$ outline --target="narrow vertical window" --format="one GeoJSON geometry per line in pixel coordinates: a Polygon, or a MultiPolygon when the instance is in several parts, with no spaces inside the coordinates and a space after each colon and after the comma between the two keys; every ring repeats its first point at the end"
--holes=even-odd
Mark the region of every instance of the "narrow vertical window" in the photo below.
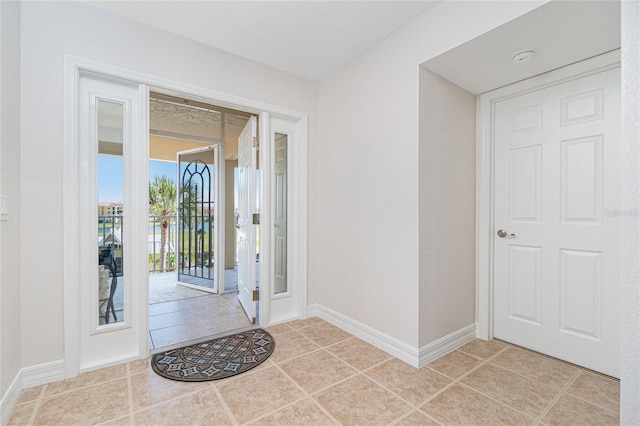
{"type": "Polygon", "coordinates": [[[97,100],[98,128],[98,166],[97,170],[98,194],[98,215],[97,219],[98,233],[98,297],[99,325],[122,322],[124,317],[123,266],[123,215],[125,207],[123,194],[124,190],[123,181],[124,174],[123,157],[124,105],[119,103],[97,100]]]}
{"type": "Polygon", "coordinates": [[[288,289],[287,278],[287,175],[287,145],[288,139],[287,135],[276,133],[275,136],[275,222],[274,226],[275,230],[275,273],[274,294],[286,293],[288,289]]]}

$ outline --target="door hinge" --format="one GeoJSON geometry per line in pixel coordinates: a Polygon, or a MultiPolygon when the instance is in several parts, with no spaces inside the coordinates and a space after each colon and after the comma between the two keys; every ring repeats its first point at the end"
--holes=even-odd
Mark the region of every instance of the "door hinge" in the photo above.
{"type": "Polygon", "coordinates": [[[260,145],[259,140],[259,136],[255,136],[254,138],[253,136],[253,148],[258,149],[259,149],[260,145]]]}
{"type": "Polygon", "coordinates": [[[259,225],[260,223],[260,214],[258,213],[254,214],[253,213],[252,223],[255,225],[259,225]]]}
{"type": "Polygon", "coordinates": [[[253,300],[254,302],[259,300],[259,290],[254,290],[253,293],[253,300]]]}

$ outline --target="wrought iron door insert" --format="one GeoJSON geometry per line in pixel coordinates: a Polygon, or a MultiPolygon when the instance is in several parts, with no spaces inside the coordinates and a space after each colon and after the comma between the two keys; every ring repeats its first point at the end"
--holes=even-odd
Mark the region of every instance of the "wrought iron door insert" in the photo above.
{"type": "Polygon", "coordinates": [[[216,292],[214,266],[215,262],[214,249],[215,173],[215,151],[214,147],[178,154],[179,182],[178,207],[178,281],[182,283],[197,286],[206,291],[216,292]]]}

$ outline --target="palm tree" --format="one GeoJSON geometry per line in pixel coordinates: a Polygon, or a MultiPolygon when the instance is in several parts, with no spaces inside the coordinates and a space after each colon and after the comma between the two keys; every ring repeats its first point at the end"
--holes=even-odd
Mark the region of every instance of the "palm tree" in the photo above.
{"type": "Polygon", "coordinates": [[[161,242],[160,259],[161,271],[166,270],[166,254],[168,250],[168,233],[170,217],[176,215],[177,189],[174,180],[164,175],[155,177],[153,182],[149,183],[149,210],[151,214],[161,216],[161,242]]]}

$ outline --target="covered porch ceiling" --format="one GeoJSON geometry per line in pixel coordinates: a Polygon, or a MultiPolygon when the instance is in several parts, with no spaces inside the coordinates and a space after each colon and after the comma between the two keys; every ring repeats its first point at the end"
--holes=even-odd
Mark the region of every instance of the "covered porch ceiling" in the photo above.
{"type": "Polygon", "coordinates": [[[198,102],[156,93],[152,93],[150,97],[149,138],[149,160],[176,161],[176,156],[178,152],[189,150],[220,143],[224,144],[224,154],[225,160],[237,160],[238,151],[237,140],[251,114],[240,111],[228,109],[198,102]]]}

